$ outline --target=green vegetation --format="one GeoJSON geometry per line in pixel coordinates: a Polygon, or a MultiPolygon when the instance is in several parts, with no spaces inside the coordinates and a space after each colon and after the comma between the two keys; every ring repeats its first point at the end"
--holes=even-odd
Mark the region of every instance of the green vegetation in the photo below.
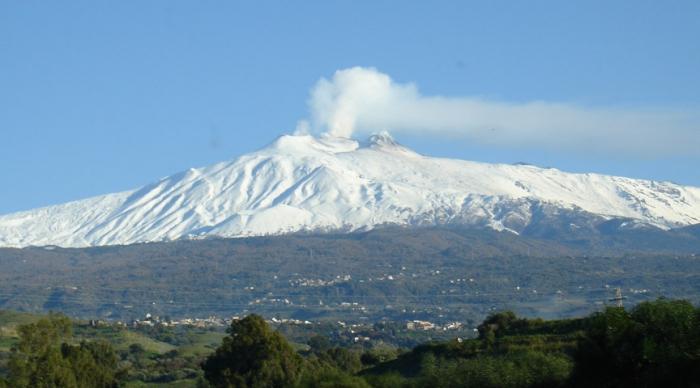
{"type": "Polygon", "coordinates": [[[441,387],[464,386],[494,387],[692,387],[700,385],[700,310],[687,302],[661,299],[656,301],[642,303],[629,311],[619,308],[610,307],[586,318],[555,321],[530,320],[518,318],[510,312],[493,314],[480,325],[478,339],[458,341],[420,346],[390,362],[382,364],[363,372],[374,386],[422,386],[441,387]]]}
{"type": "MultiPolygon", "coordinates": [[[[292,343],[259,316],[253,315],[232,322],[225,334],[201,328],[150,328],[143,330],[111,326],[89,327],[53,314],[43,318],[32,317],[25,323],[15,327],[17,336],[4,371],[0,373],[0,387],[46,386],[56,387],[109,386],[145,387],[500,387],[700,387],[700,309],[686,301],[659,299],[640,304],[628,310],[611,306],[582,318],[554,320],[526,319],[508,311],[491,313],[479,326],[477,338],[456,337],[450,340],[424,343],[409,350],[398,348],[383,341],[350,345],[319,332],[305,334],[305,344],[292,343]],[[136,341],[125,347],[123,338],[138,339],[143,337],[149,341],[136,341]],[[169,345],[155,337],[173,340],[169,345]],[[167,345],[147,348],[152,343],[167,345]]],[[[3,325],[14,325],[7,318],[3,325]]]]}
{"type": "Polygon", "coordinates": [[[601,313],[593,315],[589,320],[586,329],[586,335],[582,338],[574,355],[575,365],[573,380],[580,386],[615,387],[626,386],[666,386],[673,387],[700,385],[700,309],[694,308],[690,303],[683,301],[660,300],[655,302],[641,304],[630,311],[619,309],[608,309],[601,313]]]}
{"type": "Polygon", "coordinates": [[[118,379],[117,357],[110,343],[102,341],[82,342],[77,345],[72,344],[72,323],[67,317],[53,314],[34,323],[22,325],[18,327],[19,341],[12,349],[8,364],[8,375],[7,384],[12,387],[86,387],[116,387],[118,379]]]}
{"type": "Polygon", "coordinates": [[[149,313],[163,317],[229,317],[256,313],[268,317],[320,320],[355,320],[366,317],[368,321],[442,318],[446,321],[477,322],[495,310],[512,310],[521,315],[548,318],[579,316],[592,312],[613,295],[614,288],[621,287],[631,305],[662,296],[687,299],[700,304],[700,236],[686,231],[619,231],[613,236],[599,236],[592,232],[579,235],[541,234],[517,236],[512,233],[456,228],[384,228],[365,233],[200,240],[74,249],[32,247],[24,249],[0,248],[0,308],[33,312],[61,311],[71,316],[127,321],[149,313]]]}
{"type": "Polygon", "coordinates": [[[301,368],[302,359],[279,333],[272,331],[263,318],[257,315],[250,315],[245,318],[233,322],[228,330],[229,336],[225,337],[222,344],[202,365],[207,380],[213,385],[219,387],[282,387],[293,386],[299,378],[299,372],[301,368]]]}
{"type": "Polygon", "coordinates": [[[4,352],[8,352],[17,341],[18,337],[17,327],[24,324],[32,323],[38,321],[41,317],[39,315],[10,311],[0,310],[0,353],[4,352]]]}

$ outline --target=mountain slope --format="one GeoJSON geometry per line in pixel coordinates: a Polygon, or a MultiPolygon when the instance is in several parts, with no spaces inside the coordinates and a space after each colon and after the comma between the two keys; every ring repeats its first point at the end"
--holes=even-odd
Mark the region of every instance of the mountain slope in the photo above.
{"type": "Polygon", "coordinates": [[[647,224],[666,229],[700,223],[700,189],[668,183],[591,174],[574,174],[524,165],[489,164],[422,156],[396,143],[386,134],[379,134],[362,143],[342,138],[285,135],[259,151],[244,155],[233,161],[185,171],[133,191],[111,194],[44,208],[0,216],[0,246],[56,245],[77,247],[216,236],[230,237],[277,234],[301,231],[360,230],[383,224],[415,225],[464,224],[520,233],[545,219],[565,220],[569,228],[576,229],[581,222],[600,222],[613,218],[627,218],[626,228],[647,224]]]}

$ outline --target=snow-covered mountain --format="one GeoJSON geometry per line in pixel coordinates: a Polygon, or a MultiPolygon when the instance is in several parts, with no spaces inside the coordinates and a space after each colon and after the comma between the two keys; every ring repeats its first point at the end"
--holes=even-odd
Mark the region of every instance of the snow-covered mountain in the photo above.
{"type": "Polygon", "coordinates": [[[665,229],[700,223],[700,188],[681,186],[669,183],[592,174],[576,174],[526,165],[490,164],[422,156],[398,144],[384,132],[363,142],[343,138],[285,135],[259,151],[244,155],[235,160],[182,172],[136,190],[100,196],[64,204],[0,216],[0,246],[52,245],[78,247],[218,236],[233,237],[282,234],[299,231],[348,231],[368,229],[381,224],[416,225],[465,224],[521,233],[542,211],[551,217],[575,214],[599,219],[620,218],[629,219],[632,225],[650,224],[665,229]]]}

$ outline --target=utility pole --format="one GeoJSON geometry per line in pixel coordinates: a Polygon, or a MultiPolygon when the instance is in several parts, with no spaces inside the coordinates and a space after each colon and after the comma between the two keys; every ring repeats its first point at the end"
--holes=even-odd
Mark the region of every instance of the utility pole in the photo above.
{"type": "Polygon", "coordinates": [[[612,301],[616,302],[616,305],[619,309],[623,307],[623,300],[627,298],[622,295],[621,287],[617,287],[619,288],[616,288],[616,293],[614,298],[609,299],[609,301],[614,302],[612,301]]]}

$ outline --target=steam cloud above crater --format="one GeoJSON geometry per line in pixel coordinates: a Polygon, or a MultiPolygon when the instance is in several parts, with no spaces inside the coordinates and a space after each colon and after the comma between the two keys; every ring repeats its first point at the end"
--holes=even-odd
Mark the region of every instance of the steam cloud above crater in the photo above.
{"type": "Polygon", "coordinates": [[[310,119],[301,121],[296,130],[348,137],[384,130],[407,133],[458,137],[481,144],[514,147],[524,146],[546,149],[590,151],[607,153],[616,152],[641,156],[698,155],[700,142],[700,115],[697,110],[689,110],[654,108],[642,109],[592,108],[563,103],[536,101],[524,103],[513,103],[493,101],[472,97],[423,96],[414,83],[396,83],[387,75],[373,68],[355,67],[337,71],[330,80],[322,77],[312,89],[309,101],[310,119]]]}

